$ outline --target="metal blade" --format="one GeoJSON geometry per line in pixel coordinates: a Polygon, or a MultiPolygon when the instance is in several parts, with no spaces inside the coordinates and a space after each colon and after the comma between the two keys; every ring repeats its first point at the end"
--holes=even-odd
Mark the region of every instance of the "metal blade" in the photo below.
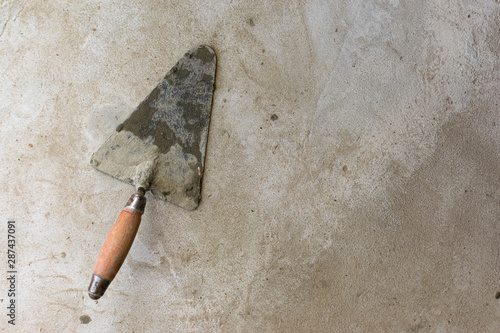
{"type": "Polygon", "coordinates": [[[155,161],[155,168],[150,190],[155,196],[189,210],[197,209],[201,195],[201,180],[203,175],[205,155],[213,95],[216,65],[216,57],[214,51],[206,46],[200,46],[187,52],[167,74],[161,82],[124,122],[118,126],[115,133],[92,155],[91,163],[96,169],[128,183],[133,184],[136,168],[141,162],[155,161]]]}

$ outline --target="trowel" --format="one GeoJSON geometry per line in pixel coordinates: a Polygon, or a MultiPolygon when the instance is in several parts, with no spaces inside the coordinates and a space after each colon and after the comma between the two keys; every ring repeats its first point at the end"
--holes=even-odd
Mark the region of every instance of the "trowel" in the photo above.
{"type": "Polygon", "coordinates": [[[172,203],[187,210],[193,210],[198,207],[201,196],[201,187],[213,95],[216,65],[216,55],[210,47],[202,45],[188,51],[166,75],[161,81],[133,112],[92,156],[91,164],[94,168],[115,178],[135,186],[135,190],[118,217],[106,239],[96,263],[89,288],[89,297],[97,300],[103,295],[123,263],[131,247],[137,232],[146,203],[145,192],[150,191],[153,196],[172,203]]]}

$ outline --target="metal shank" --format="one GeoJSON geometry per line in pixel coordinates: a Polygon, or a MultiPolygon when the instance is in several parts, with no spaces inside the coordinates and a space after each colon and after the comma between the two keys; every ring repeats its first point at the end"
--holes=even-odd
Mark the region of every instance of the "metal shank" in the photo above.
{"type": "Polygon", "coordinates": [[[134,193],[129,199],[125,207],[135,211],[143,215],[146,204],[146,198],[143,194],[139,193],[134,193]]]}

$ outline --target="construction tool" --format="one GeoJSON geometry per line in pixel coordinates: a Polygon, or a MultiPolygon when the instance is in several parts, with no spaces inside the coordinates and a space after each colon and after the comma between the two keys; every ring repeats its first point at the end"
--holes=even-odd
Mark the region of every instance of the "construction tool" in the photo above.
{"type": "Polygon", "coordinates": [[[189,50],[166,75],[163,79],[125,121],[116,128],[116,132],[92,155],[91,164],[94,168],[115,178],[135,186],[136,191],[130,198],[114,224],[102,248],[94,270],[89,288],[89,297],[96,300],[103,295],[123,263],[131,247],[141,221],[146,203],[145,195],[148,190],[156,197],[170,202],[187,210],[193,210],[198,207],[201,196],[201,186],[212,104],[216,65],[216,55],[210,47],[203,45],[189,50]]]}

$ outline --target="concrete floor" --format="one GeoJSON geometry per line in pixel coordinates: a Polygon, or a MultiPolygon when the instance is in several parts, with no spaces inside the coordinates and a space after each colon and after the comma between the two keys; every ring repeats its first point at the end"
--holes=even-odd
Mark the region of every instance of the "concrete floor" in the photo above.
{"type": "MultiPolygon", "coordinates": [[[[0,249],[7,250],[7,219],[16,219],[18,243],[18,315],[15,329],[6,324],[7,281],[0,282],[1,331],[45,332],[499,332],[500,300],[494,297],[500,289],[500,36],[500,2],[492,0],[465,1],[423,0],[283,1],[20,1],[0,1],[0,153],[1,205],[0,249]],[[87,298],[86,291],[97,255],[110,227],[134,188],[95,171],[88,162],[92,154],[189,48],[202,43],[214,48],[219,59],[201,206],[192,213],[151,197],[132,251],[106,295],[98,303],[87,298]]],[[[6,259],[0,259],[0,269],[7,269],[6,259]]]]}

